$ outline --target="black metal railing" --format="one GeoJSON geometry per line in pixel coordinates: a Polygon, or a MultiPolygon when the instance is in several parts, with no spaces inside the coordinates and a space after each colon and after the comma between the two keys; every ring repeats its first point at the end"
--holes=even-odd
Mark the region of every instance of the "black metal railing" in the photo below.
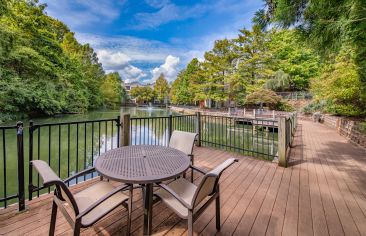
{"type": "Polygon", "coordinates": [[[200,120],[201,138],[202,145],[205,145],[220,148],[230,151],[238,152],[242,154],[268,159],[273,159],[277,152],[278,129],[276,120],[254,119],[220,116],[216,116],[202,115],[200,120]]]}
{"type": "Polygon", "coordinates": [[[178,130],[190,132],[196,132],[196,115],[186,115],[174,116],[170,115],[165,117],[154,117],[132,118],[130,120],[130,141],[131,145],[137,145],[141,144],[150,145],[168,145],[169,139],[171,135],[174,130],[178,130]]]}
{"type": "Polygon", "coordinates": [[[23,122],[17,122],[17,124],[13,126],[4,126],[0,127],[0,135],[1,133],[0,142],[1,157],[0,166],[3,166],[0,170],[0,178],[1,182],[0,193],[0,207],[6,207],[10,204],[18,202],[20,211],[25,209],[25,203],[24,172],[24,146],[23,139],[24,135],[23,130],[23,122]]]}
{"type": "MultiPolygon", "coordinates": [[[[24,195],[28,191],[28,200],[39,196],[44,193],[49,193],[50,189],[42,186],[39,176],[32,168],[30,164],[32,160],[45,160],[61,178],[66,178],[93,165],[96,158],[103,153],[121,145],[167,145],[173,131],[178,130],[199,133],[196,144],[218,148],[264,159],[271,160],[276,156],[278,148],[278,121],[271,119],[253,119],[237,117],[203,115],[199,112],[193,115],[186,115],[154,117],[130,117],[124,114],[123,118],[71,122],[36,124],[32,122],[23,130],[23,123],[18,123],[17,125],[0,127],[0,180],[1,184],[0,191],[0,207],[5,207],[19,201],[19,209],[24,209],[24,195]]],[[[287,119],[293,123],[286,124],[286,137],[292,137],[296,123],[295,117],[287,119]]],[[[81,177],[69,184],[75,184],[94,177],[97,173],[92,173],[81,177]]],[[[286,144],[291,142],[286,139],[286,144]]]]}
{"type": "MultiPolygon", "coordinates": [[[[66,178],[80,171],[92,166],[97,156],[107,151],[119,146],[120,129],[119,116],[115,119],[108,119],[88,121],[66,122],[58,123],[36,124],[30,121],[29,128],[29,135],[28,190],[28,197],[30,201],[35,194],[38,198],[41,193],[50,192],[50,188],[45,189],[40,183],[39,175],[34,172],[30,163],[33,160],[44,160],[53,168],[60,178],[66,178]]],[[[95,172],[81,177],[76,178],[74,182],[70,182],[69,184],[77,183],[95,177],[95,172]]]]}

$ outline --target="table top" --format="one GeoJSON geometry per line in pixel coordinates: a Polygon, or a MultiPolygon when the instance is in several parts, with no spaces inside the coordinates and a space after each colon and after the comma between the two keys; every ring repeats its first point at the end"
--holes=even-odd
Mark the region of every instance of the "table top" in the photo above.
{"type": "Polygon", "coordinates": [[[159,182],[179,176],[189,168],[190,162],[189,157],[184,153],[176,149],[162,146],[146,145],[136,145],[134,146],[127,146],[111,150],[103,154],[97,158],[95,165],[96,170],[102,175],[110,179],[121,182],[135,184],[145,184],[159,182]]]}

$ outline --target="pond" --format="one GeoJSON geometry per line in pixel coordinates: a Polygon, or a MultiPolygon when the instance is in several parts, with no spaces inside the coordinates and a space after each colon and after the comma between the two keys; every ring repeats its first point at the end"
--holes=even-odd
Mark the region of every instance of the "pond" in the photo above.
{"type": "MultiPolygon", "coordinates": [[[[68,115],[33,119],[34,125],[41,125],[33,130],[32,152],[29,151],[29,120],[24,120],[25,185],[27,190],[29,175],[29,158],[45,160],[61,178],[65,178],[92,165],[99,155],[117,146],[118,141],[117,134],[117,117],[122,112],[131,114],[130,137],[132,145],[138,144],[167,145],[169,134],[168,130],[169,122],[173,130],[177,129],[192,132],[196,130],[196,119],[194,115],[182,116],[165,108],[141,107],[129,107],[116,110],[92,111],[84,114],[68,115]],[[174,115],[171,121],[167,118],[170,114],[174,115]],[[82,121],[103,120],[94,122],[84,122],[82,121]],[[60,122],[65,124],[59,125],[60,122]],[[72,124],[66,122],[73,122],[72,124]]],[[[267,127],[261,126],[254,126],[247,122],[240,122],[231,118],[201,116],[201,130],[202,144],[248,155],[271,160],[277,151],[277,133],[267,127]]],[[[4,131],[0,130],[0,198],[16,194],[18,185],[16,142],[16,133],[14,129],[4,131]]],[[[41,182],[34,170],[32,184],[41,186],[41,182]]],[[[47,189],[33,194],[35,196],[47,192],[47,189]]],[[[16,198],[7,202],[7,204],[14,203],[16,198]]],[[[1,202],[0,207],[5,206],[1,202]]],[[[83,181],[83,178],[76,181],[83,181]]],[[[84,177],[89,178],[93,176],[84,177]]]]}

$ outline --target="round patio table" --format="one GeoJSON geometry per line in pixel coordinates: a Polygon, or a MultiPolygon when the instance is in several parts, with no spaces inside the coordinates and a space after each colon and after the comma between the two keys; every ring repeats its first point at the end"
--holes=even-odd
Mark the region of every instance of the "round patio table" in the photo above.
{"type": "Polygon", "coordinates": [[[179,150],[163,146],[143,145],[138,145],[134,146],[127,146],[111,150],[103,154],[97,158],[95,165],[97,172],[109,179],[128,184],[141,184],[145,187],[144,196],[144,235],[151,235],[152,217],[153,191],[153,184],[161,182],[165,180],[171,179],[181,175],[189,168],[190,161],[187,155],[179,150]]]}

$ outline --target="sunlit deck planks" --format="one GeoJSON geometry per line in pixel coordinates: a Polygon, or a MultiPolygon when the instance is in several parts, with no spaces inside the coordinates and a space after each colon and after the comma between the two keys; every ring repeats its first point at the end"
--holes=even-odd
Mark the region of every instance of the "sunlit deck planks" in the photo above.
{"type": "MultiPolygon", "coordinates": [[[[291,165],[288,169],[281,168],[273,163],[261,161],[227,152],[203,147],[195,148],[196,164],[202,168],[211,169],[229,157],[236,156],[241,160],[231,168],[221,177],[221,213],[222,229],[220,233],[216,232],[214,217],[214,206],[210,207],[196,222],[194,226],[195,232],[204,235],[356,235],[366,235],[366,151],[348,143],[334,131],[319,124],[315,124],[308,121],[300,121],[294,144],[295,148],[291,150],[291,165]]],[[[50,217],[51,203],[51,195],[46,195],[27,203],[30,208],[25,212],[18,214],[14,206],[0,211],[0,234],[19,235],[47,235],[50,217]]],[[[186,234],[186,222],[182,221],[162,204],[158,203],[154,206],[153,231],[155,235],[179,235],[186,234]]],[[[117,209],[95,225],[83,231],[82,235],[118,235],[124,232],[126,224],[126,212],[122,207],[117,209]]],[[[132,229],[133,235],[142,235],[142,206],[141,195],[139,191],[135,191],[132,229]]],[[[62,216],[58,214],[56,234],[61,235],[68,235],[72,232],[70,227],[62,216]]],[[[77,191],[93,183],[93,180],[74,186],[72,190],[77,191]]],[[[198,174],[195,181],[199,182],[200,178],[198,174]]]]}

